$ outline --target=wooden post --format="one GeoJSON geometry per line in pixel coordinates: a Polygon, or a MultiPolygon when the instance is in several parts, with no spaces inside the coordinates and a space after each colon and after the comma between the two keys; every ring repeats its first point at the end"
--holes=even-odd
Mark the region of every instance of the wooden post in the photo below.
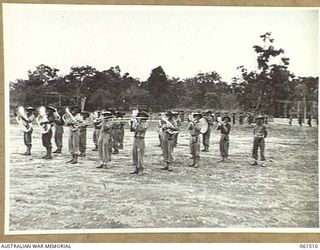
{"type": "Polygon", "coordinates": [[[307,120],[307,108],[306,97],[304,97],[304,110],[303,121],[304,124],[305,120],[306,118],[307,120]]]}

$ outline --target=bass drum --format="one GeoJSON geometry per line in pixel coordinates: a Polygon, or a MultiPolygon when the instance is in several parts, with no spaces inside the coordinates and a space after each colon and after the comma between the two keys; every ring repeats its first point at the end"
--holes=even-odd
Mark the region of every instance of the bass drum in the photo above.
{"type": "Polygon", "coordinates": [[[200,133],[203,134],[207,132],[209,125],[206,119],[204,118],[202,118],[198,121],[200,122],[202,126],[201,127],[200,133]]]}

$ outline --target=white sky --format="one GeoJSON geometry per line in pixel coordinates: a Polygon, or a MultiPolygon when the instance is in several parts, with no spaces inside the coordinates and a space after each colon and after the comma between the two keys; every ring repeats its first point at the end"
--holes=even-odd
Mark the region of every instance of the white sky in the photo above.
{"type": "Polygon", "coordinates": [[[243,64],[248,68],[254,68],[256,63],[252,45],[261,44],[260,35],[270,31],[275,39],[275,46],[285,49],[286,56],[290,58],[290,71],[299,76],[318,76],[318,11],[314,9],[236,8],[199,7],[121,6],[68,5],[3,4],[4,28],[5,68],[5,82],[13,81],[18,78],[26,78],[28,70],[40,64],[45,64],[60,69],[61,75],[69,72],[71,66],[89,65],[101,70],[107,69],[113,66],[120,65],[122,73],[129,72],[131,76],[146,80],[152,69],[160,65],[165,69],[166,75],[183,78],[193,76],[199,72],[215,71],[219,73],[225,81],[229,81],[236,73],[236,67],[243,64]]]}

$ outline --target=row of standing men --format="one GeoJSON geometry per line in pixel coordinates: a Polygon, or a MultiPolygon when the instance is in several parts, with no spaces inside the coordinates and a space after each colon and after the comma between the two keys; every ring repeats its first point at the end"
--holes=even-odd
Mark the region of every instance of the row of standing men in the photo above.
{"type": "MultiPolygon", "coordinates": [[[[218,124],[216,129],[221,131],[220,146],[220,152],[223,162],[228,160],[229,143],[229,135],[231,128],[231,119],[227,114],[218,122],[209,110],[203,114],[197,112],[193,114],[193,118],[189,120],[188,130],[190,134],[189,146],[193,161],[190,166],[195,167],[199,167],[200,153],[201,118],[205,118],[209,125],[207,131],[203,135],[204,152],[208,152],[211,130],[214,123],[218,124]]],[[[99,151],[99,157],[102,163],[96,168],[107,168],[108,162],[111,161],[111,153],[118,154],[120,149],[123,148],[124,129],[125,121],[113,123],[113,117],[121,118],[125,114],[120,112],[105,111],[100,114],[103,118],[102,122],[98,122],[94,123],[94,131],[93,138],[95,145],[94,151],[99,151]]],[[[51,107],[47,107],[47,122],[51,127],[55,124],[55,134],[54,136],[57,149],[54,153],[61,153],[62,145],[63,125],[69,126],[69,138],[68,136],[69,151],[73,158],[68,163],[75,164],[78,162],[78,156],[85,157],[86,143],[86,126],[75,129],[72,123],[64,124],[63,119],[57,119],[54,115],[55,108],[51,107]]],[[[165,115],[166,119],[159,119],[159,139],[165,164],[162,170],[172,171],[172,164],[173,160],[172,153],[177,144],[180,123],[178,118],[174,112],[168,111],[165,115]]],[[[133,162],[135,169],[131,174],[136,174],[143,173],[144,168],[145,134],[148,127],[148,121],[149,116],[145,111],[140,111],[137,115],[140,119],[130,122],[130,130],[134,135],[134,139],[132,152],[133,162]]],[[[257,152],[260,147],[261,161],[265,161],[264,152],[264,139],[267,135],[267,130],[265,125],[259,122],[254,130],[254,137],[253,154],[254,161],[253,165],[256,165],[258,156],[257,152]]],[[[48,153],[42,158],[47,159],[52,159],[51,153],[52,147],[51,141],[52,135],[52,129],[49,129],[47,133],[42,134],[42,143],[48,153]]],[[[80,112],[79,107],[72,107],[71,112],[75,119],[76,123],[80,123],[86,120],[89,115],[85,112],[80,112]]],[[[32,139],[32,128],[29,132],[24,132],[24,140],[27,150],[23,155],[31,155],[32,139]]],[[[27,122],[31,124],[35,117],[34,113],[35,109],[31,107],[27,107],[27,122]]],[[[262,121],[263,117],[258,117],[257,121],[262,121]]]]}

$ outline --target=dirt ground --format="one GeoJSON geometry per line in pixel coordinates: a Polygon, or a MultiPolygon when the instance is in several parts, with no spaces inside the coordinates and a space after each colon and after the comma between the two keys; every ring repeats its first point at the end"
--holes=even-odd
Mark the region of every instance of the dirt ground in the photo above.
{"type": "Polygon", "coordinates": [[[66,163],[70,158],[67,148],[67,132],[65,128],[63,153],[50,160],[40,159],[46,153],[41,144],[40,130],[36,127],[33,136],[33,156],[20,155],[25,151],[22,133],[17,125],[10,126],[10,143],[6,149],[10,152],[10,175],[9,230],[103,229],[116,228],[280,228],[310,228],[319,227],[318,178],[318,129],[314,128],[271,124],[269,128],[269,136],[266,140],[267,167],[251,166],[252,134],[252,126],[233,125],[230,136],[230,163],[219,163],[219,133],[215,130],[211,137],[210,153],[201,153],[201,167],[197,169],[187,166],[191,163],[188,145],[188,135],[185,123],[181,128],[178,145],[174,153],[174,172],[160,171],[164,164],[161,155],[155,124],[150,124],[146,137],[145,175],[139,176],[129,174],[133,169],[131,156],[132,134],[126,129],[124,149],[117,155],[113,155],[109,170],[95,169],[99,162],[98,153],[93,151],[92,128],[88,128],[87,148],[87,156],[79,159],[78,165],[71,165],[66,163]]]}

